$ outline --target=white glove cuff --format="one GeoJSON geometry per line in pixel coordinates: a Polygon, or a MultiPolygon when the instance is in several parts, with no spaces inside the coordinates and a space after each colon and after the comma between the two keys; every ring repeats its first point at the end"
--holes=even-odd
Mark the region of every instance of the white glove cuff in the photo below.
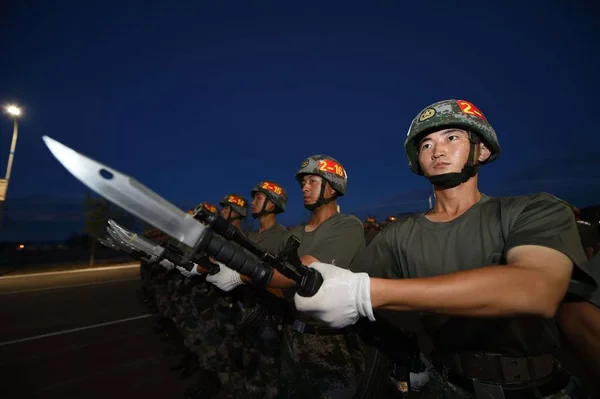
{"type": "Polygon", "coordinates": [[[356,308],[360,316],[367,317],[371,321],[375,321],[370,295],[370,276],[366,273],[357,273],[358,282],[357,287],[356,304],[356,308]]]}
{"type": "Polygon", "coordinates": [[[241,276],[239,273],[234,271],[233,282],[234,282],[236,287],[240,285],[244,285],[245,283],[242,281],[241,276]]]}
{"type": "Polygon", "coordinates": [[[191,273],[195,274],[196,275],[201,275],[205,274],[198,269],[198,264],[194,263],[194,265],[192,269],[191,268],[191,273]]]}
{"type": "Polygon", "coordinates": [[[175,267],[174,263],[173,263],[166,259],[164,259],[160,261],[159,264],[167,269],[171,270],[172,269],[175,267]]]}

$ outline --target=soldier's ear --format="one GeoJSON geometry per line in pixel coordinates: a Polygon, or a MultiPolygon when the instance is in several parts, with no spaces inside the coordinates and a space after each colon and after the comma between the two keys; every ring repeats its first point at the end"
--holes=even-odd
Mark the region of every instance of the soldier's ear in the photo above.
{"type": "Polygon", "coordinates": [[[479,149],[478,160],[481,164],[481,162],[485,162],[491,155],[491,150],[487,147],[485,143],[481,142],[478,145],[479,149]]]}
{"type": "Polygon", "coordinates": [[[337,191],[333,189],[331,185],[328,181],[324,180],[322,181],[326,182],[326,191],[329,191],[329,194],[332,196],[337,195],[337,191]]]}

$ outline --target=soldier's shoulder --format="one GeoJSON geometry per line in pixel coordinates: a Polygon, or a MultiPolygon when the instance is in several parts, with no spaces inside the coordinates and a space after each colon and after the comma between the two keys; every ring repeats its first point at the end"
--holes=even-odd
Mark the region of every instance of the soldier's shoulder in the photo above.
{"type": "Polygon", "coordinates": [[[274,227],[274,230],[279,233],[283,233],[288,231],[288,229],[284,226],[280,224],[276,224],[274,227]]]}
{"type": "Polygon", "coordinates": [[[364,225],[362,221],[357,217],[353,215],[343,214],[339,213],[337,216],[334,220],[334,224],[339,225],[341,225],[351,227],[359,227],[364,230],[364,225]]]}
{"type": "Polygon", "coordinates": [[[388,235],[391,231],[395,232],[409,227],[413,225],[420,218],[424,216],[423,212],[417,213],[406,215],[400,216],[397,220],[390,222],[386,224],[382,231],[388,231],[388,235]]]}
{"type": "Polygon", "coordinates": [[[545,192],[537,192],[537,193],[515,196],[489,197],[489,200],[486,205],[496,206],[499,205],[503,208],[522,210],[526,208],[537,208],[541,209],[548,208],[554,208],[557,210],[572,212],[570,204],[564,200],[549,193],[545,192]]]}
{"type": "Polygon", "coordinates": [[[305,225],[303,224],[295,226],[294,226],[285,230],[288,232],[286,233],[290,235],[296,234],[300,232],[304,229],[305,225]]]}

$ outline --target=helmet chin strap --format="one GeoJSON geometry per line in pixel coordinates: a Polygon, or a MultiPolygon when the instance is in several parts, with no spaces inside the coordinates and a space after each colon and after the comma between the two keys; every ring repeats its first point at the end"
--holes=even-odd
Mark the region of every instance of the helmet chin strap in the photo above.
{"type": "MultiPolygon", "coordinates": [[[[273,202],[269,199],[267,197],[263,203],[262,209],[258,212],[256,213],[252,213],[252,216],[254,219],[271,214],[276,214],[275,210],[271,211],[267,211],[266,209],[267,201],[268,201],[272,203],[273,202]]],[[[275,205],[274,202],[273,205],[275,205]]]]}
{"type": "Polygon", "coordinates": [[[305,208],[308,210],[313,211],[320,207],[336,200],[337,196],[338,195],[335,195],[327,199],[325,198],[324,194],[326,183],[325,185],[323,181],[321,183],[321,188],[318,200],[315,203],[311,204],[305,204],[305,208]]]}
{"type": "Polygon", "coordinates": [[[234,212],[234,211],[230,206],[230,210],[228,214],[227,218],[225,218],[226,221],[231,222],[238,220],[242,220],[243,218],[243,216],[239,215],[235,217],[232,217],[232,212],[234,212]]]}
{"type": "Polygon", "coordinates": [[[470,149],[467,162],[460,172],[455,172],[442,174],[429,177],[428,178],[431,184],[440,189],[447,189],[452,188],[464,183],[477,174],[479,167],[475,162],[475,147],[480,141],[478,137],[470,132],[468,134],[470,145],[470,149]]]}

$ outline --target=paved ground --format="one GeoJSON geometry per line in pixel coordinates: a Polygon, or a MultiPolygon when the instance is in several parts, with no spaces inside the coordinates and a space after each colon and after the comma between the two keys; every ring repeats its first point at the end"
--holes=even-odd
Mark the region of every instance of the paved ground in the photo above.
{"type": "Polygon", "coordinates": [[[155,321],[137,301],[136,294],[139,279],[137,267],[78,273],[53,273],[15,278],[0,278],[0,370],[0,397],[5,398],[162,398],[180,398],[186,385],[166,369],[177,359],[162,356],[162,344],[149,328],[155,321]]]}

